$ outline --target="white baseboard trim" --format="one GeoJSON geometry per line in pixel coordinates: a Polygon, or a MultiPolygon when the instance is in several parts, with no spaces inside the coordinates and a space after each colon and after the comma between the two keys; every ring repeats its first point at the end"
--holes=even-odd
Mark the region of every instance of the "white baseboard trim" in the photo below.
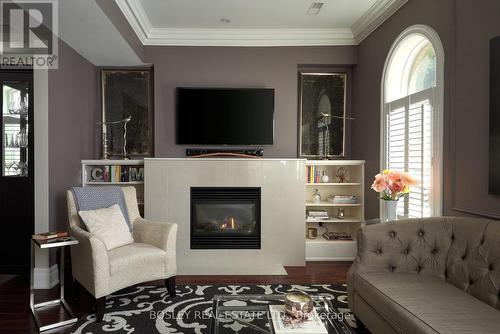
{"type": "Polygon", "coordinates": [[[48,268],[34,268],[34,289],[48,289],[52,288],[58,284],[59,284],[59,276],[58,265],[56,264],[48,268]]]}

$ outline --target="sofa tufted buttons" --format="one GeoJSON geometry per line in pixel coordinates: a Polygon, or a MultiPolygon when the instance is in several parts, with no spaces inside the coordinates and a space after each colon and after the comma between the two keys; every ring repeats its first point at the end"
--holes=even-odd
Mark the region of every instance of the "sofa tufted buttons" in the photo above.
{"type": "Polygon", "coordinates": [[[438,249],[437,248],[433,248],[435,249],[432,249],[431,253],[434,255],[436,255],[438,253],[438,249]]]}
{"type": "Polygon", "coordinates": [[[425,233],[424,232],[423,230],[420,230],[418,233],[419,236],[422,237],[423,237],[425,233]]]}
{"type": "Polygon", "coordinates": [[[494,270],[493,265],[490,264],[489,267],[489,271],[493,271],[494,270]]]}
{"type": "Polygon", "coordinates": [[[378,254],[382,254],[382,249],[378,248],[380,249],[376,249],[375,253],[378,254]]]}
{"type": "Polygon", "coordinates": [[[408,255],[410,251],[410,250],[411,249],[407,248],[402,252],[406,255],[408,255]]]}
{"type": "Polygon", "coordinates": [[[469,285],[473,285],[474,281],[472,279],[469,281],[469,285]]]}
{"type": "Polygon", "coordinates": [[[390,231],[389,234],[390,237],[393,238],[396,236],[396,232],[394,231],[390,231]]]}
{"type": "Polygon", "coordinates": [[[451,240],[454,241],[455,240],[455,236],[453,233],[451,236],[451,240]]]}
{"type": "Polygon", "coordinates": [[[417,273],[420,273],[422,271],[422,267],[423,266],[419,265],[417,267],[417,273]]]}
{"type": "Polygon", "coordinates": [[[395,266],[389,265],[389,270],[392,272],[394,272],[396,268],[395,266]]]}
{"type": "Polygon", "coordinates": [[[467,254],[465,254],[462,256],[462,260],[465,260],[467,256],[467,254]]]}

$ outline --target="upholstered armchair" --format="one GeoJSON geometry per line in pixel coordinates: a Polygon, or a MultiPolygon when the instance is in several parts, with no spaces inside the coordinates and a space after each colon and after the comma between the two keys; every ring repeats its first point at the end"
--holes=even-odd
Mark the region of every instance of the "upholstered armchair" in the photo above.
{"type": "Polygon", "coordinates": [[[67,200],[70,230],[70,234],[78,240],[79,244],[71,247],[72,267],[73,277],[95,297],[97,322],[103,320],[106,296],[124,288],[147,281],[164,279],[168,291],[171,297],[175,297],[176,253],[176,246],[177,224],[151,221],[141,218],[138,208],[135,187],[123,187],[122,189],[130,220],[133,225],[132,235],[134,239],[133,243],[107,251],[104,243],[86,230],[85,226],[79,216],[72,190],[67,190],[67,200]]]}

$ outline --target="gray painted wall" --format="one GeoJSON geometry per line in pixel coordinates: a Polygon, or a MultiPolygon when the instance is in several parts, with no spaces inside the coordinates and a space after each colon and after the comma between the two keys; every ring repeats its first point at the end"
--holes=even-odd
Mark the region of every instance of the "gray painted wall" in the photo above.
{"type": "MultiPolygon", "coordinates": [[[[328,67],[353,67],[352,112],[357,119],[351,123],[351,157],[367,160],[366,217],[378,216],[378,200],[376,194],[368,188],[371,178],[379,170],[380,104],[380,83],[384,62],[392,43],[401,31],[412,24],[427,24],[439,32],[445,51],[445,58],[444,205],[444,214],[458,214],[462,211],[500,216],[499,198],[487,195],[488,141],[488,44],[490,38],[500,34],[500,2],[493,0],[482,0],[481,5],[465,0],[411,0],[357,47],[282,47],[278,48],[206,47],[144,47],[144,61],[155,65],[155,148],[157,157],[183,157],[186,146],[175,145],[174,91],[179,86],[246,87],[270,87],[276,89],[276,132],[275,145],[265,148],[266,157],[297,157],[297,67],[324,65],[328,67]]],[[[101,114],[96,104],[99,97],[95,67],[64,43],[60,42],[59,70],[49,70],[49,141],[50,225],[51,229],[64,227],[66,223],[66,208],[64,190],[80,182],[80,159],[96,158],[99,151],[98,129],[94,126],[101,114]]]]}
{"type": "Polygon", "coordinates": [[[155,151],[157,157],[185,157],[185,146],[176,145],[175,132],[175,88],[184,86],[207,87],[263,87],[275,89],[275,144],[265,148],[265,157],[297,157],[297,100],[298,88],[297,75],[298,65],[311,65],[350,66],[357,63],[356,47],[272,47],[268,48],[244,47],[163,47],[153,46],[145,48],[145,61],[154,64],[155,90],[155,151]]]}
{"type": "Polygon", "coordinates": [[[411,0],[358,46],[358,65],[354,70],[353,97],[353,115],[358,119],[352,123],[352,158],[366,159],[366,218],[379,216],[379,201],[376,193],[369,189],[372,177],[378,172],[380,164],[380,94],[383,66],[391,45],[398,35],[406,28],[415,24],[427,24],[439,33],[445,52],[444,150],[444,197],[443,214],[454,215],[470,213],[500,217],[500,197],[488,196],[488,133],[489,39],[500,34],[500,2],[493,0],[484,0],[479,3],[465,0],[411,0]]]}
{"type": "Polygon", "coordinates": [[[49,70],[49,195],[49,208],[50,230],[67,229],[67,216],[65,194],[65,190],[80,183],[80,159],[95,158],[97,133],[95,124],[100,117],[96,107],[97,97],[97,80],[95,67],[66,44],[59,39],[59,68],[55,70],[49,70]]]}

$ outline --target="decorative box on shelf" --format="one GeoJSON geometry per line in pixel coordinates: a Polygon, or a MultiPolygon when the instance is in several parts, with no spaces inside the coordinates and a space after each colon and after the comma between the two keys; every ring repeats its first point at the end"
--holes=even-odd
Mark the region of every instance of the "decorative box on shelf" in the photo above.
{"type": "Polygon", "coordinates": [[[364,220],[364,160],[308,160],[306,164],[306,201],[305,205],[306,215],[306,230],[312,228],[317,229],[317,239],[306,239],[306,261],[323,261],[327,260],[348,261],[355,259],[356,249],[356,232],[364,220]],[[351,236],[352,240],[343,240],[336,238],[329,240],[322,237],[327,232],[331,232],[335,235],[341,235],[346,234],[351,236]]]}
{"type": "Polygon", "coordinates": [[[144,160],[82,160],[81,163],[82,186],[105,186],[109,185],[126,186],[133,186],[136,188],[138,204],[142,215],[144,200],[144,160]]]}

